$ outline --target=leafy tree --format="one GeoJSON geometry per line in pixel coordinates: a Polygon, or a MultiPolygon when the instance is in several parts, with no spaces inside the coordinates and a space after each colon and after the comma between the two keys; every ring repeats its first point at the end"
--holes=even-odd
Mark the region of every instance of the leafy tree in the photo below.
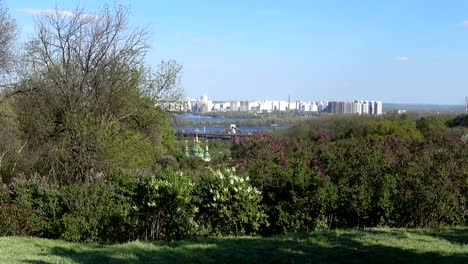
{"type": "Polygon", "coordinates": [[[439,116],[429,116],[425,117],[422,117],[418,120],[416,122],[416,126],[421,132],[421,133],[427,137],[432,136],[440,136],[446,133],[447,132],[447,128],[445,125],[443,118],[439,116]]]}
{"type": "Polygon", "coordinates": [[[177,101],[181,94],[178,81],[181,68],[175,61],[162,62],[156,71],[151,71],[143,61],[149,48],[147,32],[143,29],[130,29],[128,22],[129,10],[121,6],[113,7],[106,6],[95,14],[80,7],[66,14],[57,9],[40,14],[36,19],[36,32],[26,44],[21,67],[21,79],[15,88],[18,91],[28,91],[17,95],[15,104],[33,166],[43,174],[48,174],[61,183],[84,181],[96,173],[107,172],[113,167],[118,166],[130,169],[137,169],[151,166],[153,157],[169,152],[172,136],[164,103],[177,101]]]}
{"type": "Polygon", "coordinates": [[[468,114],[464,114],[460,115],[451,120],[447,121],[447,124],[448,126],[453,128],[454,127],[460,126],[467,127],[468,129],[468,114]]]}
{"type": "Polygon", "coordinates": [[[421,140],[423,137],[420,131],[416,127],[414,122],[405,118],[403,118],[396,120],[387,119],[377,120],[373,120],[366,123],[364,130],[364,134],[367,138],[374,139],[384,139],[388,137],[392,137],[397,138],[408,140],[421,140]]]}

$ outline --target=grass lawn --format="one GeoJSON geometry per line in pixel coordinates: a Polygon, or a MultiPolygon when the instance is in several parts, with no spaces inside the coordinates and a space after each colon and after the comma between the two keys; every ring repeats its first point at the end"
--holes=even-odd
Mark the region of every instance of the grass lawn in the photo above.
{"type": "Polygon", "coordinates": [[[143,242],[137,241],[125,244],[117,245],[78,244],[55,240],[21,237],[6,237],[0,238],[0,263],[338,263],[399,263],[403,262],[420,263],[468,263],[468,228],[424,229],[395,229],[377,228],[379,229],[349,230],[340,230],[329,232],[318,232],[307,234],[298,234],[284,235],[264,238],[256,237],[205,238],[192,240],[171,242],[143,242]]]}

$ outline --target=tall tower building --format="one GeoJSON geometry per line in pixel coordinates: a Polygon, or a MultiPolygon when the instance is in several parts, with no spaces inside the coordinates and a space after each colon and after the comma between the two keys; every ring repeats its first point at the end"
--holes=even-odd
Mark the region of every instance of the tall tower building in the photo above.
{"type": "Polygon", "coordinates": [[[377,115],[382,115],[383,105],[384,104],[380,101],[375,101],[374,104],[374,113],[372,114],[377,115]]]}
{"type": "Polygon", "coordinates": [[[468,96],[466,96],[465,103],[465,113],[468,114],[468,96]]]}

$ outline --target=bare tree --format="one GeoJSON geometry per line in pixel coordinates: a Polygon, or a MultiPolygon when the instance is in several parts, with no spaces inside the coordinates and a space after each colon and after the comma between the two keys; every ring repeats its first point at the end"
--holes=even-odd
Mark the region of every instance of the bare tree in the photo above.
{"type": "Polygon", "coordinates": [[[9,15],[8,10],[4,5],[2,1],[0,0],[0,105],[6,98],[11,97],[14,93],[11,92],[11,83],[9,80],[11,76],[9,73],[12,73],[12,69],[14,65],[15,57],[14,47],[16,39],[18,35],[18,28],[15,20],[9,15]]]}
{"type": "Polygon", "coordinates": [[[99,13],[93,14],[82,8],[78,8],[71,12],[67,12],[57,9],[39,15],[36,20],[36,29],[37,33],[26,45],[25,64],[22,68],[28,72],[27,76],[36,75],[33,82],[27,82],[23,84],[36,86],[29,89],[39,89],[44,93],[52,94],[60,99],[60,105],[65,110],[82,113],[93,111],[98,111],[103,115],[107,115],[111,118],[118,118],[118,109],[124,110],[118,105],[111,105],[116,102],[111,98],[123,92],[135,89],[140,77],[136,72],[143,68],[143,59],[148,49],[147,34],[144,29],[128,30],[128,10],[120,6],[112,10],[107,6],[99,13]]]}
{"type": "Polygon", "coordinates": [[[9,77],[15,61],[14,50],[15,41],[18,34],[18,28],[15,20],[9,15],[8,10],[0,0],[0,182],[9,180],[14,173],[20,157],[22,150],[17,120],[16,116],[11,106],[11,100],[9,100],[13,95],[9,81],[9,77]]]}
{"type": "Polygon", "coordinates": [[[41,88],[51,90],[62,98],[64,106],[73,111],[85,111],[96,110],[109,117],[119,119],[131,115],[137,109],[128,109],[117,104],[110,97],[114,97],[120,93],[138,89],[139,94],[149,96],[156,101],[173,101],[180,100],[182,94],[179,81],[181,70],[181,66],[175,61],[162,62],[154,71],[146,67],[143,60],[149,48],[148,41],[148,32],[144,29],[129,29],[128,22],[129,10],[121,6],[112,9],[106,6],[100,13],[92,13],[82,8],[78,8],[71,12],[66,12],[57,9],[41,14],[36,20],[37,34],[27,44],[24,59],[25,64],[21,67],[30,77],[32,72],[47,76],[41,81],[47,81],[47,85],[41,84],[36,87],[28,87],[27,91],[41,88]]]}
{"type": "Polygon", "coordinates": [[[162,61],[158,66],[155,71],[149,70],[143,83],[143,91],[149,96],[158,102],[180,102],[184,95],[182,87],[180,85],[180,81],[182,66],[172,59],[168,61],[162,61]]]}
{"type": "Polygon", "coordinates": [[[2,1],[0,1],[0,71],[4,72],[9,70],[14,60],[14,54],[13,50],[14,46],[13,46],[17,36],[18,30],[16,22],[8,13],[8,9],[4,6],[2,1]]]}
{"type": "Polygon", "coordinates": [[[129,10],[121,6],[112,7],[106,6],[98,12],[91,12],[83,8],[77,8],[71,12],[57,9],[45,12],[36,17],[36,33],[26,44],[21,67],[21,79],[14,91],[28,91],[17,95],[17,106],[24,130],[29,142],[29,148],[40,152],[55,153],[54,157],[65,157],[54,161],[49,157],[45,163],[51,163],[50,169],[81,178],[100,162],[99,152],[96,148],[99,137],[95,131],[103,131],[116,122],[120,127],[142,131],[155,144],[160,144],[162,135],[156,135],[150,124],[165,123],[154,119],[163,117],[153,111],[159,111],[155,106],[161,101],[174,100],[180,92],[179,79],[181,68],[175,61],[163,63],[153,72],[146,67],[144,59],[149,47],[149,39],[147,31],[143,28],[130,28],[128,22],[129,10]],[[59,148],[56,142],[62,142],[59,148]]]}

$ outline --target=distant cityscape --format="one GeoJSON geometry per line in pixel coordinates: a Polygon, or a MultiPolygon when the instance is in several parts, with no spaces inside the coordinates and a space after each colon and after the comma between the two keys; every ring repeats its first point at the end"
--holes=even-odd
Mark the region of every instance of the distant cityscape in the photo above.
{"type": "Polygon", "coordinates": [[[176,108],[181,111],[196,113],[221,112],[254,112],[258,113],[265,112],[290,111],[323,113],[340,114],[355,114],[382,115],[383,104],[382,101],[370,100],[336,101],[315,101],[267,100],[245,101],[241,100],[219,101],[213,101],[208,98],[208,96],[202,96],[197,99],[188,99],[176,108]]]}

